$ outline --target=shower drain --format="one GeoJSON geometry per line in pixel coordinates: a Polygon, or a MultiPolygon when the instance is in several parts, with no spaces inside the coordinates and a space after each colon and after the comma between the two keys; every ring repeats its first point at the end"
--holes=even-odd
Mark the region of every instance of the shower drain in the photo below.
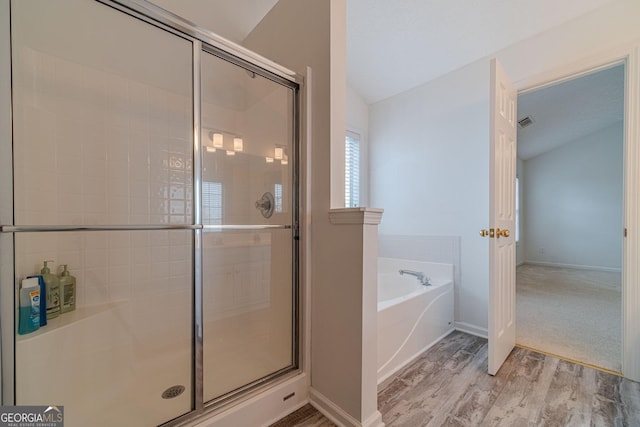
{"type": "Polygon", "coordinates": [[[182,385],[174,385],[165,390],[162,394],[162,398],[165,399],[171,399],[177,397],[182,394],[185,390],[185,387],[182,385]]]}

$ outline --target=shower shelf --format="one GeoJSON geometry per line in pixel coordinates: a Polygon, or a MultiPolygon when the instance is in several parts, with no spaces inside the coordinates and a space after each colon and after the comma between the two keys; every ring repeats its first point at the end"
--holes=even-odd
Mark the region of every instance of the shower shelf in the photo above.
{"type": "Polygon", "coordinates": [[[62,314],[55,318],[47,320],[47,325],[42,327],[36,331],[27,335],[20,335],[16,334],[16,342],[24,342],[32,340],[55,331],[83,321],[123,306],[129,303],[126,301],[117,301],[103,304],[80,307],[73,311],[62,314]]]}

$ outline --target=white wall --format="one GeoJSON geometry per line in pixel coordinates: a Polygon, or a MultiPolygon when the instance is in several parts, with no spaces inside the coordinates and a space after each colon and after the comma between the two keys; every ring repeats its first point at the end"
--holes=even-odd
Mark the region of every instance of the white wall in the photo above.
{"type": "Polygon", "coordinates": [[[485,240],[478,238],[478,230],[486,227],[488,222],[488,114],[489,66],[478,62],[413,90],[373,105],[370,112],[371,186],[371,204],[385,208],[385,216],[380,227],[380,233],[394,235],[461,236],[461,284],[456,305],[459,320],[486,328],[486,311],[473,308],[487,306],[488,255],[485,240]]]}
{"type": "Polygon", "coordinates": [[[619,122],[611,126],[533,158],[525,161],[526,193],[526,233],[528,237],[526,244],[526,262],[543,264],[576,266],[617,270],[621,269],[622,245],[623,185],[623,123],[619,122]]]}
{"type": "MultiPolygon", "coordinates": [[[[370,109],[371,204],[385,209],[385,216],[380,228],[383,234],[420,235],[461,235],[461,284],[456,309],[458,326],[471,326],[476,330],[486,330],[488,322],[488,240],[479,238],[478,231],[488,226],[488,130],[489,56],[414,89],[372,105],[370,109]]],[[[595,55],[605,55],[638,39],[640,34],[637,18],[640,14],[640,1],[621,0],[534,37],[506,48],[495,55],[502,63],[519,89],[580,71],[595,55]]]]}

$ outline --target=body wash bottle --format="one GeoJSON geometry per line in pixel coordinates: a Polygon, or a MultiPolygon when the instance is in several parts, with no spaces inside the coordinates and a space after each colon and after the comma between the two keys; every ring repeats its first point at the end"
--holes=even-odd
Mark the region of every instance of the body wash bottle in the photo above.
{"type": "Polygon", "coordinates": [[[27,276],[27,278],[37,278],[39,283],[40,293],[40,327],[47,326],[46,297],[46,285],[42,276],[40,275],[34,275],[32,276],[27,276]]]}
{"type": "Polygon", "coordinates": [[[46,287],[46,297],[47,319],[51,319],[57,317],[60,313],[60,289],[58,277],[51,273],[47,263],[53,261],[44,261],[44,266],[40,272],[44,280],[46,287]]]}
{"type": "Polygon", "coordinates": [[[37,278],[28,278],[22,280],[22,286],[20,291],[19,304],[19,326],[18,333],[24,335],[36,331],[40,326],[40,290],[38,280],[37,278]]]}
{"type": "Polygon", "coordinates": [[[75,277],[71,275],[67,268],[67,265],[62,265],[63,269],[59,279],[60,285],[60,295],[61,307],[60,312],[65,313],[76,309],[76,281],[75,277]]]}

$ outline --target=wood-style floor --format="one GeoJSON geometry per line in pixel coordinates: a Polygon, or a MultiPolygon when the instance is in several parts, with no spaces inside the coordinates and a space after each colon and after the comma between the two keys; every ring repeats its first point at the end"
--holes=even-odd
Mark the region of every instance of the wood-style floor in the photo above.
{"type": "MultiPolygon", "coordinates": [[[[381,385],[378,394],[378,406],[386,426],[420,427],[430,426],[640,426],[640,384],[614,375],[520,348],[514,350],[496,376],[487,375],[487,340],[455,331],[441,341],[396,375],[381,385]]],[[[309,407],[305,407],[309,415],[302,419],[286,418],[277,423],[278,427],[290,426],[323,427],[335,425],[309,407]]]]}

